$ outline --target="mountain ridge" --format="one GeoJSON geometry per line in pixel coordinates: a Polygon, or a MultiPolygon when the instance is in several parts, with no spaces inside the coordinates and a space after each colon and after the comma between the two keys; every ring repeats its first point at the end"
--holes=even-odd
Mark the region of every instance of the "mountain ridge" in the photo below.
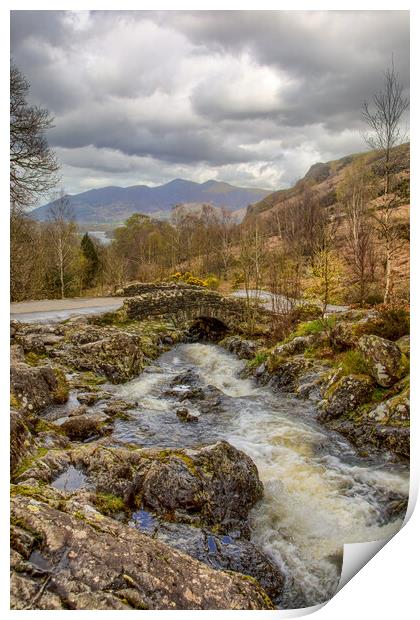
{"type": "MultiPolygon", "coordinates": [[[[79,223],[104,223],[119,222],[126,219],[134,213],[143,213],[147,215],[152,215],[164,212],[168,212],[177,204],[185,204],[196,203],[209,204],[215,207],[223,207],[232,212],[243,209],[267,196],[272,191],[260,188],[247,188],[235,186],[225,182],[212,180],[200,183],[183,179],[174,179],[167,183],[154,187],[143,185],[137,185],[125,187],[115,186],[108,186],[101,188],[94,188],[81,193],[65,196],[73,210],[75,218],[79,223]]],[[[58,201],[52,201],[31,211],[31,216],[40,221],[47,220],[50,208],[58,201]]]]}

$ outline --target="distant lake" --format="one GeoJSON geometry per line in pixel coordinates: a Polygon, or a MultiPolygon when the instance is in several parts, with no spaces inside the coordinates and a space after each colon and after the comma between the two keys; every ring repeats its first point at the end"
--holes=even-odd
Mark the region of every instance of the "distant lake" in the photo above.
{"type": "Polygon", "coordinates": [[[112,239],[106,236],[106,233],[103,231],[87,231],[90,236],[95,238],[105,245],[111,243],[112,239]]]}

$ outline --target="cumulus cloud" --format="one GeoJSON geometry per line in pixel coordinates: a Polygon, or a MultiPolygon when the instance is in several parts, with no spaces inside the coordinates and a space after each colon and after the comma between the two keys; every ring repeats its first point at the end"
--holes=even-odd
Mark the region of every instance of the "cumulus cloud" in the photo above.
{"type": "Polygon", "coordinates": [[[409,93],[409,11],[338,11],[316,12],[256,11],[71,11],[12,11],[11,26],[12,57],[31,83],[31,102],[48,108],[55,117],[55,127],[48,136],[62,163],[63,186],[72,193],[103,185],[159,184],[180,176],[201,182],[213,178],[245,186],[276,188],[288,186],[317,161],[324,161],[363,149],[361,106],[381,85],[383,73],[393,57],[401,82],[409,93]]]}

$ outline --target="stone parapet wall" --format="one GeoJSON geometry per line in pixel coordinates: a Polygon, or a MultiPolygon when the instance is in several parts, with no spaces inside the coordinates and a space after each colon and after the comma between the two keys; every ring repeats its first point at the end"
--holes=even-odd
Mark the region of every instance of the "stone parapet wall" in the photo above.
{"type": "Polygon", "coordinates": [[[123,309],[128,319],[140,320],[155,316],[170,316],[179,320],[187,321],[202,317],[208,317],[218,319],[230,327],[235,327],[238,323],[246,320],[246,305],[243,300],[226,298],[219,293],[202,287],[176,283],[167,285],[143,284],[135,285],[138,292],[136,296],[125,300],[123,309]]]}

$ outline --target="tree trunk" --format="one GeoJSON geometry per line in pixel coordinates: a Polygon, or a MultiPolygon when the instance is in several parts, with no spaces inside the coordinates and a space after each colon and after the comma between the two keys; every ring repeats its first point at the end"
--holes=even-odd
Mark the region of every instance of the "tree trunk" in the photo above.
{"type": "Polygon", "coordinates": [[[384,304],[389,303],[391,293],[392,275],[392,256],[391,248],[389,242],[387,242],[386,255],[385,283],[384,300],[384,304]]]}

